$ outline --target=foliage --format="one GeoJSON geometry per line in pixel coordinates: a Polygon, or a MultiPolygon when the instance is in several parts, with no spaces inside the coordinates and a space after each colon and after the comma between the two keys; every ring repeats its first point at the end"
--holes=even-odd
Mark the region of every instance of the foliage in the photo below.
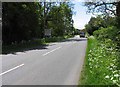
{"type": "Polygon", "coordinates": [[[8,3],[10,2],[4,2],[2,6],[3,6],[3,16],[2,14],[3,20],[3,28],[2,35],[3,33],[2,41],[3,39],[3,44],[12,44],[19,43],[23,40],[28,41],[28,40],[32,40],[38,38],[40,38],[39,39],[44,37],[44,29],[52,29],[52,36],[62,36],[72,34],[74,30],[73,28],[73,24],[72,15],[73,14],[72,9],[73,4],[63,2],[59,3],[54,3],[56,2],[50,3],[45,2],[47,3],[37,2],[14,2],[8,3]]]}
{"type": "Polygon", "coordinates": [[[88,49],[89,47],[87,54],[85,62],[86,62],[85,64],[85,68],[84,73],[85,77],[82,77],[82,81],[83,80],[81,84],[92,85],[120,85],[120,69],[118,67],[118,61],[117,61],[119,57],[119,53],[118,55],[117,51],[115,47],[117,45],[113,43],[110,39],[104,42],[96,41],[98,40],[92,40],[95,38],[89,38],[88,41],[88,49]],[[112,45],[111,47],[109,46],[112,45]],[[95,45],[92,45],[93,44],[95,45]]]}
{"type": "Polygon", "coordinates": [[[53,29],[53,33],[52,31],[53,34],[51,35],[56,36],[63,36],[65,34],[71,33],[73,30],[73,24],[72,15],[73,13],[70,5],[68,4],[70,3],[64,4],[66,3],[62,3],[58,6],[54,6],[51,8],[51,12],[49,13],[51,17],[53,17],[52,21],[49,22],[48,26],[51,26],[49,27],[53,29]]]}
{"type": "Polygon", "coordinates": [[[37,5],[36,7],[35,3],[3,3],[3,16],[2,14],[3,20],[3,42],[6,43],[10,43],[16,41],[16,42],[20,42],[22,40],[27,40],[33,37],[35,37],[36,33],[34,30],[36,28],[37,30],[38,26],[38,18],[37,20],[38,14],[37,16],[36,11],[37,5]]]}
{"type": "Polygon", "coordinates": [[[118,41],[116,40],[120,41],[118,40],[120,37],[119,38],[117,37],[119,29],[118,31],[117,27],[113,26],[110,27],[106,28],[101,28],[93,33],[93,35],[97,37],[98,41],[99,40],[111,39],[113,41],[118,41]]]}
{"type": "Polygon", "coordinates": [[[85,27],[87,32],[91,35],[93,35],[93,32],[100,29],[101,28],[106,28],[112,26],[117,26],[117,22],[115,17],[111,17],[101,16],[100,15],[96,17],[91,17],[90,22],[89,20],[88,25],[87,23],[85,27]]]}
{"type": "MultiPolygon", "coordinates": [[[[119,35],[120,30],[117,25],[116,27],[115,24],[116,26],[116,21],[115,19],[113,23],[111,22],[112,20],[108,19],[110,20],[107,24],[106,22],[106,27],[102,28],[104,27],[99,27],[99,29],[94,31],[93,34],[96,37],[97,41],[94,40],[92,43],[98,43],[94,46],[91,46],[91,48],[87,53],[86,61],[86,65],[85,69],[86,71],[84,71],[85,73],[86,78],[83,80],[83,84],[90,84],[95,85],[95,84],[99,85],[97,84],[103,85],[107,85],[111,84],[112,85],[116,85],[120,86],[120,49],[119,51],[120,47],[120,33],[119,35]],[[87,73],[85,72],[87,71],[87,73]]],[[[88,45],[91,44],[91,42],[90,44],[88,40],[88,45]]],[[[87,39],[90,40],[91,40],[91,38],[87,39]]]]}
{"type": "Polygon", "coordinates": [[[103,19],[99,16],[97,18],[93,17],[91,17],[90,21],[88,23],[85,27],[87,32],[91,35],[93,35],[93,33],[94,31],[99,29],[101,27],[105,27],[105,24],[103,19]]]}
{"type": "MultiPolygon", "coordinates": [[[[89,77],[89,78],[93,79],[91,78],[95,79],[97,79],[95,78],[99,79],[98,81],[96,80],[93,82],[90,82],[93,84],[95,82],[95,84],[120,84],[119,81],[120,83],[120,72],[119,72],[120,70],[117,70],[117,64],[118,54],[117,56],[115,48],[113,48],[113,44],[112,42],[112,46],[108,48],[107,44],[105,42],[104,44],[100,43],[97,47],[92,49],[92,50],[89,51],[88,56],[89,72],[90,73],[91,73],[89,77]]],[[[110,40],[109,43],[110,45],[110,40]]]]}
{"type": "Polygon", "coordinates": [[[85,58],[84,64],[82,70],[80,78],[79,85],[86,85],[90,84],[86,81],[88,81],[88,78],[87,78],[89,75],[88,71],[89,73],[89,71],[88,67],[89,69],[88,64],[88,54],[89,50],[95,47],[96,45],[96,39],[92,36],[90,36],[87,42],[87,46],[85,58]]]}
{"type": "Polygon", "coordinates": [[[88,10],[87,12],[91,13],[95,13],[99,14],[97,13],[102,14],[108,16],[112,15],[117,16],[119,16],[120,18],[120,9],[119,11],[120,5],[120,1],[114,0],[110,1],[98,0],[91,0],[90,2],[86,0],[85,2],[85,6],[89,9],[88,10]]]}
{"type": "MultiPolygon", "coordinates": [[[[102,20],[97,20],[99,19],[98,17],[95,19],[91,18],[90,22],[86,25],[86,29],[89,34],[91,35],[93,34],[96,38],[98,40],[91,43],[97,43],[96,46],[89,49],[89,52],[87,52],[86,62],[86,66],[85,69],[86,71],[87,69],[88,73],[85,72],[85,76],[87,76],[84,82],[82,83],[87,84],[97,84],[110,85],[108,84],[120,86],[120,49],[120,27],[119,23],[120,19],[119,20],[120,15],[119,6],[120,8],[120,4],[119,0],[118,2],[112,1],[114,2],[100,1],[99,0],[97,1],[95,0],[95,2],[87,2],[84,4],[88,7],[88,11],[91,12],[92,10],[93,14],[95,12],[99,12],[104,14],[106,16],[101,16],[100,19],[102,20]],[[111,15],[112,12],[115,16],[108,17],[110,16],[107,15],[111,15]],[[99,21],[101,24],[99,27],[99,21]],[[98,22],[98,23],[95,23],[95,21],[98,22]],[[97,26],[94,25],[96,24],[97,26]],[[115,6],[115,10],[114,8],[115,6]]],[[[88,44],[92,44],[90,43],[88,42],[88,44]]],[[[91,40],[91,38],[88,39],[91,40]]]]}

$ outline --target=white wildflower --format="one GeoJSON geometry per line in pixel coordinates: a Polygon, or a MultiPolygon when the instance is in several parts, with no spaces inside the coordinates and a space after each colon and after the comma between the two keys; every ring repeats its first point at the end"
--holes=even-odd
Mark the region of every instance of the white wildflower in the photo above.
{"type": "Polygon", "coordinates": [[[113,80],[113,77],[110,79],[113,80]]]}
{"type": "Polygon", "coordinates": [[[113,73],[117,73],[117,70],[116,70],[114,71],[113,72],[113,73]]]}
{"type": "Polygon", "coordinates": [[[88,64],[91,66],[91,63],[88,64]]]}
{"type": "Polygon", "coordinates": [[[117,81],[118,80],[113,80],[114,85],[117,81]]]}
{"type": "Polygon", "coordinates": [[[88,51],[91,52],[92,52],[92,50],[88,51]]]}
{"type": "Polygon", "coordinates": [[[111,68],[109,68],[109,70],[114,70],[111,68]]]}
{"type": "Polygon", "coordinates": [[[118,66],[113,66],[113,68],[116,68],[118,66]]]}
{"type": "Polygon", "coordinates": [[[117,60],[115,59],[111,61],[115,62],[117,60]]]}
{"type": "Polygon", "coordinates": [[[92,68],[91,66],[90,68],[92,68]]]}
{"type": "Polygon", "coordinates": [[[119,75],[117,74],[115,74],[114,77],[119,77],[119,75]]]}
{"type": "Polygon", "coordinates": [[[106,77],[105,75],[105,79],[108,79],[111,78],[107,75],[106,77]]]}
{"type": "Polygon", "coordinates": [[[114,66],[115,65],[111,63],[110,66],[114,66]]]}

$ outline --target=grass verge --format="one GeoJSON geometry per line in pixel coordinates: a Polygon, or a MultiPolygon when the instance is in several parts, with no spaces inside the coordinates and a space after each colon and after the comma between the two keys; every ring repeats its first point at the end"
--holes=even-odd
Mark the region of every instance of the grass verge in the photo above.
{"type": "Polygon", "coordinates": [[[79,85],[113,85],[111,86],[115,85],[114,87],[120,86],[120,70],[118,68],[117,61],[119,57],[119,56],[116,51],[116,50],[113,45],[114,44],[109,41],[106,42],[108,43],[103,43],[99,41],[98,41],[93,37],[89,37],[88,39],[88,43],[87,48],[85,62],[83,67],[83,71],[82,71],[79,83],[79,85]]]}
{"type": "Polygon", "coordinates": [[[87,44],[86,54],[83,67],[83,70],[82,70],[79,82],[79,85],[85,85],[87,82],[88,78],[87,78],[89,74],[88,73],[89,69],[88,68],[88,54],[89,50],[93,49],[96,45],[97,42],[96,41],[94,37],[92,36],[91,35],[88,39],[87,44]]]}

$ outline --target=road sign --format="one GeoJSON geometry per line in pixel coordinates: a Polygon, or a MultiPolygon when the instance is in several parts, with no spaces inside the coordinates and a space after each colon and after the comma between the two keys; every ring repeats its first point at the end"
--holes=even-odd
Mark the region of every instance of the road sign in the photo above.
{"type": "Polygon", "coordinates": [[[44,35],[47,36],[49,36],[50,38],[51,34],[51,29],[45,29],[44,31],[44,35]]]}

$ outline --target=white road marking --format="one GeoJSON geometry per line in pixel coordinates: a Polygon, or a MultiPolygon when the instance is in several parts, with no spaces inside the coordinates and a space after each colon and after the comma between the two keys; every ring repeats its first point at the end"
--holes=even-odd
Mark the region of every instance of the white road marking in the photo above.
{"type": "Polygon", "coordinates": [[[22,65],[19,65],[6,71],[0,74],[0,76],[4,75],[5,74],[18,68],[24,66],[24,64],[20,64],[22,65]]]}
{"type": "Polygon", "coordinates": [[[52,50],[42,55],[43,56],[47,55],[48,54],[55,51],[56,50],[60,49],[62,47],[58,47],[58,48],[52,50]]]}

